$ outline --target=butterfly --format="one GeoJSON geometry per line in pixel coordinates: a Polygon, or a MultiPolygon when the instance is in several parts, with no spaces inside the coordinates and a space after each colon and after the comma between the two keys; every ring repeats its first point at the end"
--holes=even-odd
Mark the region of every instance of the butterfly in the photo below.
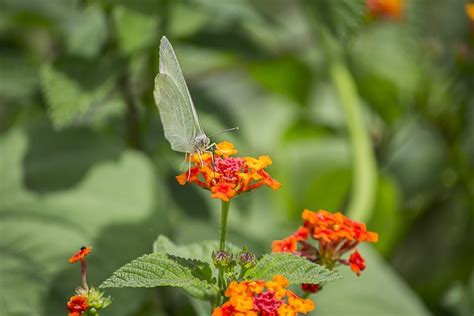
{"type": "Polygon", "coordinates": [[[164,128],[165,137],[169,142],[173,150],[190,154],[196,153],[200,154],[207,151],[214,144],[210,144],[210,139],[205,133],[199,121],[198,116],[172,45],[167,38],[163,36],[160,43],[159,56],[159,72],[155,79],[154,92],[154,99],[159,111],[162,124],[164,128]]]}

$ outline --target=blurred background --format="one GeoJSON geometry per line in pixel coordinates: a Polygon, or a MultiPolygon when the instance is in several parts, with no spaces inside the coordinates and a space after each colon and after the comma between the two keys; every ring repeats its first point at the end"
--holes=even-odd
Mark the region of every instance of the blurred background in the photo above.
{"type": "MultiPolygon", "coordinates": [[[[239,125],[240,131],[216,136],[213,141],[231,140],[244,156],[270,155],[274,161],[268,172],[284,185],[280,190],[260,189],[233,200],[229,219],[230,241],[261,254],[270,251],[272,239],[281,239],[296,230],[302,209],[341,211],[367,223],[369,230],[379,232],[380,242],[362,249],[368,267],[359,278],[342,266],[344,279],[329,285],[315,296],[315,315],[474,315],[474,12],[464,0],[311,0],[185,0],[181,1],[159,0],[2,0],[0,6],[0,315],[64,315],[66,301],[80,283],[79,269],[66,261],[83,244],[95,248],[89,260],[89,282],[97,286],[118,267],[151,250],[157,235],[165,234],[178,244],[218,238],[219,201],[209,199],[209,192],[190,186],[180,187],[174,179],[184,156],[171,150],[165,138],[152,94],[154,77],[158,70],[158,48],[160,37],[166,35],[174,46],[205,131],[208,135],[239,125]]],[[[209,315],[209,308],[173,289],[120,289],[107,291],[115,300],[103,315],[209,315]]]]}

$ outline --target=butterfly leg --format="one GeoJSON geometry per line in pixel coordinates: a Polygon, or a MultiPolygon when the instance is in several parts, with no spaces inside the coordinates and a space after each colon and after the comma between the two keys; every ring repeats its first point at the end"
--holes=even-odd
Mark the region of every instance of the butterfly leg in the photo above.
{"type": "Polygon", "coordinates": [[[180,169],[178,170],[182,171],[184,163],[185,163],[188,157],[188,153],[186,151],[185,153],[185,157],[183,161],[180,166],[180,169]]]}
{"type": "MultiPolygon", "coordinates": [[[[188,170],[187,174],[188,172],[187,181],[191,180],[190,179],[191,171],[191,154],[189,154],[188,170]]],[[[187,152],[186,155],[188,154],[187,152]]]]}

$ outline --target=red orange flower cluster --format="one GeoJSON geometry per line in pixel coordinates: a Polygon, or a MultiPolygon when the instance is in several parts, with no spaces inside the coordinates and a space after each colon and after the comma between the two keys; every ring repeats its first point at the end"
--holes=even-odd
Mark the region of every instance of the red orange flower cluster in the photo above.
{"type": "Polygon", "coordinates": [[[350,257],[349,261],[342,259],[343,254],[355,249],[360,242],[378,242],[378,234],[367,230],[364,224],[352,220],[339,213],[334,214],[323,210],[316,212],[308,210],[303,210],[302,217],[304,224],[294,234],[282,240],[278,240],[274,241],[272,247],[274,252],[288,252],[297,254],[305,257],[312,261],[325,266],[330,269],[339,264],[350,265],[351,269],[358,275],[365,269],[365,261],[357,251],[354,251],[350,257]],[[306,240],[311,237],[318,242],[318,247],[311,244],[306,240]]]}
{"type": "Polygon", "coordinates": [[[79,316],[81,315],[89,308],[88,299],[87,297],[80,295],[75,295],[70,298],[70,299],[67,304],[67,310],[69,311],[68,316],[79,316]]]}
{"type": "Polygon", "coordinates": [[[366,9],[369,15],[374,18],[386,18],[395,20],[399,20],[403,18],[405,4],[405,0],[366,0],[366,9]]]}
{"type": "Polygon", "coordinates": [[[269,156],[261,156],[257,158],[249,157],[230,157],[238,152],[232,143],[225,141],[216,145],[215,156],[210,153],[194,154],[190,157],[192,165],[189,170],[176,177],[177,181],[182,185],[189,183],[194,183],[206,189],[211,191],[211,197],[227,201],[240,194],[246,192],[253,190],[265,184],[275,190],[279,188],[281,184],[272,178],[264,169],[273,163],[269,156]]]}
{"type": "Polygon", "coordinates": [[[299,297],[291,291],[286,289],[288,282],[284,276],[280,275],[276,275],[272,281],[255,281],[231,282],[224,295],[230,299],[227,302],[213,311],[212,316],[260,316],[295,316],[299,313],[306,314],[314,309],[314,305],[312,301],[308,299],[303,299],[299,297]]]}
{"type": "Polygon", "coordinates": [[[77,316],[93,314],[98,315],[97,311],[106,307],[111,303],[110,297],[104,297],[102,292],[94,288],[89,288],[86,278],[87,271],[86,256],[91,253],[93,247],[84,246],[69,258],[70,263],[81,262],[81,271],[82,287],[78,287],[76,290],[76,295],[73,295],[69,300],[66,305],[67,310],[69,311],[68,316],[77,316]]]}

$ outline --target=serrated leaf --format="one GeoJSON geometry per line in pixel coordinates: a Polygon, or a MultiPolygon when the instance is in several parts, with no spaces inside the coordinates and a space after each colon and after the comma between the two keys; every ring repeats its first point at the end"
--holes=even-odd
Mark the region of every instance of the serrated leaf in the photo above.
{"type": "MultiPolygon", "coordinates": [[[[182,257],[187,258],[199,260],[209,263],[211,263],[212,258],[211,257],[213,251],[219,249],[219,241],[202,241],[186,245],[175,245],[167,236],[160,235],[154,243],[153,246],[153,251],[156,253],[163,252],[182,257]]],[[[237,253],[241,249],[238,247],[230,243],[226,242],[226,249],[233,253],[237,253]]]]}
{"type": "Polygon", "coordinates": [[[339,273],[327,269],[321,266],[311,262],[305,258],[288,253],[271,253],[263,256],[259,261],[256,266],[246,273],[245,277],[249,279],[267,280],[271,280],[275,275],[280,274],[285,276],[290,284],[299,284],[303,283],[318,284],[324,282],[334,281],[340,278],[339,273]]]}
{"type": "Polygon", "coordinates": [[[158,18],[154,16],[145,15],[122,6],[116,6],[113,10],[113,16],[115,28],[117,33],[118,41],[121,50],[126,54],[130,54],[141,49],[147,48],[153,44],[157,38],[158,18]]]}
{"type": "Polygon", "coordinates": [[[65,60],[70,67],[64,67],[64,69],[59,65],[45,65],[41,68],[40,75],[41,88],[47,102],[48,110],[48,115],[56,129],[60,129],[72,124],[73,122],[80,121],[92,106],[100,106],[100,102],[110,93],[114,86],[114,82],[117,72],[114,68],[114,64],[115,60],[106,58],[103,62],[99,61],[94,66],[90,63],[83,63],[79,60],[65,60]],[[90,80],[91,77],[96,80],[90,80]]]}
{"type": "Polygon", "coordinates": [[[208,282],[208,273],[205,271],[210,271],[210,267],[207,263],[197,260],[192,260],[170,255],[165,253],[151,253],[138,258],[127,264],[116,271],[106,280],[100,286],[101,288],[120,287],[153,287],[166,286],[179,287],[184,289],[197,298],[203,299],[207,299],[218,294],[217,288],[208,282]]]}

